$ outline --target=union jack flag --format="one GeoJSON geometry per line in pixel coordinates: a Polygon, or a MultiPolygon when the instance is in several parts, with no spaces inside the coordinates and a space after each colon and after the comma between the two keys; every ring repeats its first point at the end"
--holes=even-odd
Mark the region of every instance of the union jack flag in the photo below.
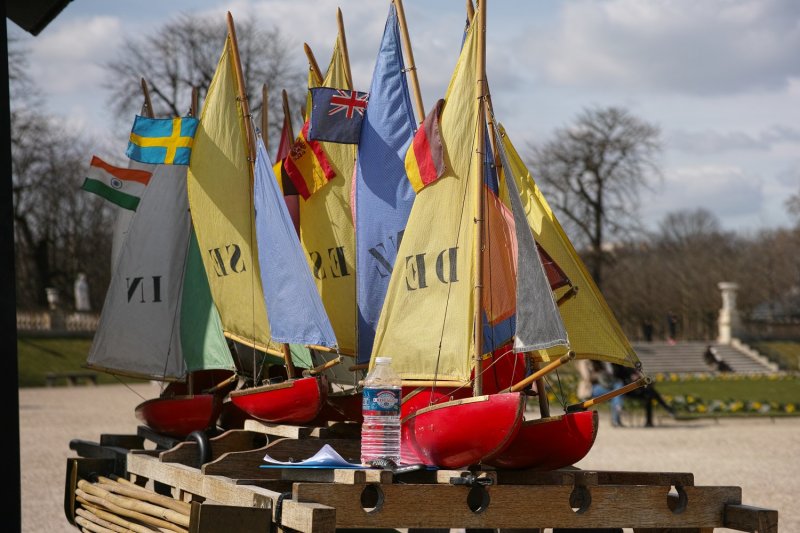
{"type": "Polygon", "coordinates": [[[369,94],[356,91],[337,90],[336,94],[332,95],[330,99],[330,104],[331,108],[327,113],[331,116],[344,110],[346,118],[351,119],[355,112],[363,116],[367,106],[369,94]]]}
{"type": "Polygon", "coordinates": [[[309,140],[354,144],[359,143],[361,124],[367,108],[369,93],[326,87],[311,88],[312,108],[310,119],[309,140]]]}

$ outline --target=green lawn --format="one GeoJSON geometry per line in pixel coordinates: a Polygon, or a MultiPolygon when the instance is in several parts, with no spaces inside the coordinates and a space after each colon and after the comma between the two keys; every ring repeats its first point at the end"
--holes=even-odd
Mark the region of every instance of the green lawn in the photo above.
{"type": "Polygon", "coordinates": [[[771,360],[779,365],[782,370],[796,371],[800,371],[800,342],[796,341],[755,341],[750,343],[750,345],[771,360]]]}
{"type": "MultiPolygon", "coordinates": [[[[780,416],[800,414],[800,374],[775,374],[750,376],[739,374],[714,375],[710,374],[694,375],[667,374],[652,376],[656,379],[652,385],[676,410],[679,417],[722,416],[780,416]]],[[[548,395],[552,405],[561,405],[561,398],[565,398],[568,405],[578,401],[575,391],[578,377],[570,373],[562,373],[560,382],[552,376],[548,378],[548,395]]],[[[627,409],[641,409],[641,403],[632,399],[628,402],[626,397],[627,409]]]]}
{"type": "Polygon", "coordinates": [[[700,376],[685,378],[666,377],[664,381],[657,381],[653,386],[675,407],[679,414],[694,417],[698,416],[785,415],[800,415],[800,378],[796,375],[779,375],[775,374],[750,376],[745,375],[727,374],[719,377],[700,376]]]}
{"type": "MultiPolygon", "coordinates": [[[[53,338],[19,337],[17,342],[18,356],[18,381],[19,387],[40,387],[46,385],[45,377],[48,372],[61,372],[82,371],[91,345],[91,339],[85,338],[53,338]]],[[[120,379],[114,376],[98,372],[98,383],[119,383],[120,379]]],[[[126,382],[134,382],[138,380],[125,379],[126,382]]],[[[57,385],[65,385],[63,381],[57,385]]]]}

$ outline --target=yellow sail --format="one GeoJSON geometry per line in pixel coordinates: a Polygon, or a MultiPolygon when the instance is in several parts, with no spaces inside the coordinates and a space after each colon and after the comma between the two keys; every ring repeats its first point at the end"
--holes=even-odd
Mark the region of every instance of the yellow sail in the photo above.
{"type": "MultiPolygon", "coordinates": [[[[336,173],[336,177],[306,200],[300,199],[300,224],[301,240],[307,255],[310,267],[342,352],[351,354],[355,353],[356,309],[355,274],[355,239],[350,200],[356,149],[356,145],[324,142],[323,147],[332,166],[336,173]]],[[[332,58],[322,86],[351,89],[346,77],[345,59],[339,35],[336,42],[332,58]]],[[[309,75],[309,88],[314,78],[309,75]]],[[[309,105],[306,113],[310,113],[309,105]]]]}
{"type": "MultiPolygon", "coordinates": [[[[505,176],[513,175],[520,194],[528,222],[537,242],[553,259],[578,289],[576,295],[561,304],[559,310],[568,333],[571,347],[578,358],[602,360],[633,367],[639,360],[609,307],[529,172],[502,126],[499,129],[508,163],[511,167],[510,172],[506,171],[505,176]]],[[[547,353],[538,352],[544,360],[549,360],[547,353]]]]}
{"type": "Polygon", "coordinates": [[[224,330],[230,336],[261,349],[281,349],[278,345],[270,342],[270,330],[264,302],[257,259],[251,179],[252,168],[248,158],[248,146],[242,110],[237,91],[237,76],[233,59],[232,42],[229,35],[206,97],[194,143],[193,152],[188,172],[188,190],[189,202],[203,261],[214,301],[218,309],[224,330]]]}
{"type": "Polygon", "coordinates": [[[475,182],[483,168],[473,168],[479,102],[475,98],[477,39],[469,30],[446,95],[441,121],[441,136],[445,151],[446,171],[440,178],[420,191],[413,205],[399,251],[376,332],[372,356],[392,356],[392,367],[405,379],[469,381],[474,311],[473,288],[477,270],[473,264],[475,182]]]}

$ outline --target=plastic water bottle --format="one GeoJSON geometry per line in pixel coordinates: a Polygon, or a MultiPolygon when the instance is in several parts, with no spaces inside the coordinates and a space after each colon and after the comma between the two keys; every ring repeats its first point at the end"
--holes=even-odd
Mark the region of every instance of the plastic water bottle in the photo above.
{"type": "Polygon", "coordinates": [[[361,463],[368,464],[375,459],[382,458],[389,459],[396,463],[400,462],[400,422],[401,378],[391,367],[391,357],[376,357],[374,366],[367,376],[364,383],[362,410],[363,418],[361,437],[361,463]]]}

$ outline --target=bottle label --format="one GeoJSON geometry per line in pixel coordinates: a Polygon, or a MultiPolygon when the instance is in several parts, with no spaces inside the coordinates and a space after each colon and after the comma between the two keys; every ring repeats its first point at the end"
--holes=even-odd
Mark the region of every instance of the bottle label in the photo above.
{"type": "Polygon", "coordinates": [[[400,397],[401,391],[398,389],[378,389],[366,388],[363,392],[362,411],[368,415],[390,415],[399,414],[400,408],[400,397]]]}

